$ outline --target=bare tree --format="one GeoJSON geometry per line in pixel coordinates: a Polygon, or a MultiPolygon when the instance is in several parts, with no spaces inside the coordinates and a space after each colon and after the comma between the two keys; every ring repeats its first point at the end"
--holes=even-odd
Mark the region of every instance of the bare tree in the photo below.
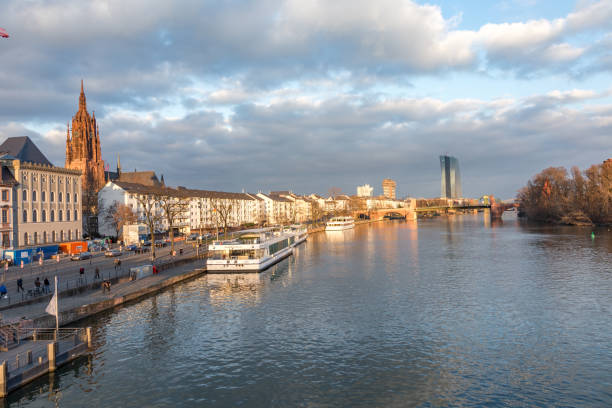
{"type": "Polygon", "coordinates": [[[342,191],[341,188],[337,187],[330,187],[328,191],[329,194],[331,198],[335,200],[336,196],[340,195],[342,191]]]}
{"type": "Polygon", "coordinates": [[[108,208],[103,211],[103,216],[105,223],[111,226],[116,233],[115,235],[117,239],[118,239],[124,225],[132,224],[137,222],[137,216],[130,207],[124,204],[117,201],[114,201],[108,208]]]}
{"type": "Polygon", "coordinates": [[[88,169],[82,177],[82,219],[83,231],[90,237],[98,236],[98,217],[100,214],[101,205],[98,201],[98,192],[99,190],[92,172],[88,169]]]}
{"type": "Polygon", "coordinates": [[[169,232],[169,237],[171,245],[171,253],[174,253],[174,228],[176,227],[186,218],[185,214],[189,206],[189,201],[188,197],[183,196],[180,191],[169,189],[164,189],[159,195],[159,202],[160,206],[163,211],[163,216],[168,226],[169,232]]]}
{"type": "Polygon", "coordinates": [[[316,200],[312,200],[311,205],[311,219],[314,223],[318,225],[320,220],[322,219],[324,215],[324,211],[316,200]]]}
{"type": "MultiPolygon", "coordinates": [[[[231,220],[231,215],[234,210],[238,204],[237,200],[233,199],[224,199],[216,198],[211,200],[211,205],[213,209],[217,226],[221,225],[223,227],[224,233],[227,233],[227,228],[231,220]]],[[[217,229],[217,240],[218,238],[218,227],[217,229]]]]}
{"type": "Polygon", "coordinates": [[[152,192],[144,192],[135,194],[139,207],[139,215],[149,229],[151,241],[151,255],[152,259],[155,259],[155,231],[163,219],[163,213],[160,209],[160,195],[152,192]]]}

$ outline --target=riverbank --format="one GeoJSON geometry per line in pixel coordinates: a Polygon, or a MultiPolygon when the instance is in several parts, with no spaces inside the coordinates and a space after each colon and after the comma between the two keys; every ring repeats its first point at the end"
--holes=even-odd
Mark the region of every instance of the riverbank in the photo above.
{"type": "MultiPolygon", "coordinates": [[[[320,232],[324,232],[325,230],[325,225],[321,225],[323,226],[320,226],[308,229],[308,233],[310,234],[320,232]]],[[[355,220],[355,225],[367,224],[377,222],[384,221],[382,220],[355,220]]]]}
{"type": "MultiPolygon", "coordinates": [[[[110,293],[104,293],[101,289],[77,295],[66,297],[60,297],[59,304],[60,313],[59,318],[60,325],[67,325],[110,309],[132,302],[159,292],[169,287],[195,278],[205,273],[206,269],[203,260],[194,260],[169,269],[161,269],[159,274],[133,281],[125,281],[112,286],[110,293]]],[[[46,302],[41,302],[16,307],[3,311],[2,316],[4,321],[18,320],[22,318],[31,319],[34,327],[53,327],[55,323],[55,318],[45,312],[46,302]]]]}

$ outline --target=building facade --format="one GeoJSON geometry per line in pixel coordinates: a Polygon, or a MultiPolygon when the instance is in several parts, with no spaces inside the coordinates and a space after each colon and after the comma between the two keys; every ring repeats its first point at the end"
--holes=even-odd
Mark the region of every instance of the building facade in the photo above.
{"type": "Polygon", "coordinates": [[[373,188],[369,184],[365,184],[365,185],[357,187],[357,196],[360,197],[371,197],[373,192],[373,188]]]}
{"type": "Polygon", "coordinates": [[[462,190],[460,173],[458,161],[455,157],[444,155],[440,156],[441,178],[441,198],[450,199],[462,198],[462,190]]]}
{"type": "Polygon", "coordinates": [[[0,183],[0,202],[2,222],[1,241],[5,250],[36,245],[82,239],[81,202],[82,198],[81,183],[82,176],[80,171],[53,166],[28,137],[8,138],[0,147],[0,164],[2,168],[2,179],[0,183]]]}
{"type": "Polygon", "coordinates": [[[384,196],[390,199],[395,200],[396,196],[396,182],[393,180],[389,179],[385,179],[382,181],[383,195],[384,196]]]}

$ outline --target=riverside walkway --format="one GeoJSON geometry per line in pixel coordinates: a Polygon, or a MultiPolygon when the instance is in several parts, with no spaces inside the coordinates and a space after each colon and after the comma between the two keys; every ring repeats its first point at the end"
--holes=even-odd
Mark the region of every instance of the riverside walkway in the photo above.
{"type": "MultiPolygon", "coordinates": [[[[71,296],[60,296],[59,302],[60,316],[60,325],[65,325],[108,309],[157,291],[183,280],[189,279],[205,272],[203,259],[177,259],[173,263],[180,264],[175,266],[170,263],[160,265],[163,269],[157,274],[133,281],[129,280],[112,285],[110,293],[104,292],[102,288],[71,296]]],[[[45,313],[47,302],[36,302],[6,309],[1,312],[4,321],[15,321],[24,318],[33,320],[35,327],[53,327],[55,318],[45,313]]]]}
{"type": "MultiPolygon", "coordinates": [[[[137,253],[126,251],[119,257],[105,257],[103,253],[96,254],[93,258],[81,261],[72,261],[68,258],[61,259],[59,263],[54,260],[46,260],[42,266],[37,263],[26,266],[22,269],[17,266],[10,267],[8,271],[1,270],[1,278],[8,290],[8,297],[0,299],[0,315],[5,310],[25,302],[45,301],[51,295],[44,293],[44,278],[53,283],[53,276],[58,275],[60,292],[116,277],[122,274],[126,274],[130,267],[154,263],[162,263],[175,259],[186,259],[194,256],[196,251],[191,244],[181,244],[175,246],[177,254],[176,258],[171,256],[169,247],[156,249],[156,257],[153,263],[150,258],[150,252],[144,253],[137,253]],[[17,284],[18,279],[22,279],[24,291],[18,291],[17,284]],[[35,281],[37,277],[41,283],[40,289],[36,290],[35,281]],[[117,268],[114,264],[116,260],[121,260],[121,267],[117,268]],[[97,267],[100,273],[100,278],[96,280],[95,273],[97,267]],[[85,270],[83,276],[79,272],[81,267],[85,270]]],[[[52,285],[49,291],[53,291],[52,285]]]]}

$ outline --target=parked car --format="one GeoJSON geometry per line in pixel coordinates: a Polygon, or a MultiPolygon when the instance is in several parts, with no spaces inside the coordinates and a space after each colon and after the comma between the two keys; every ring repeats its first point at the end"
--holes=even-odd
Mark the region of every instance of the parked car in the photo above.
{"type": "Polygon", "coordinates": [[[105,252],[105,256],[108,257],[116,257],[121,255],[121,251],[120,251],[117,249],[110,249],[105,252]]]}
{"type": "Polygon", "coordinates": [[[131,245],[126,246],[126,250],[130,251],[134,251],[138,249],[139,247],[139,246],[135,244],[131,244],[131,245]]]}
{"type": "Polygon", "coordinates": [[[86,259],[90,259],[92,256],[90,252],[85,252],[87,251],[75,254],[74,253],[71,257],[71,260],[76,261],[84,260],[86,259]]]}

